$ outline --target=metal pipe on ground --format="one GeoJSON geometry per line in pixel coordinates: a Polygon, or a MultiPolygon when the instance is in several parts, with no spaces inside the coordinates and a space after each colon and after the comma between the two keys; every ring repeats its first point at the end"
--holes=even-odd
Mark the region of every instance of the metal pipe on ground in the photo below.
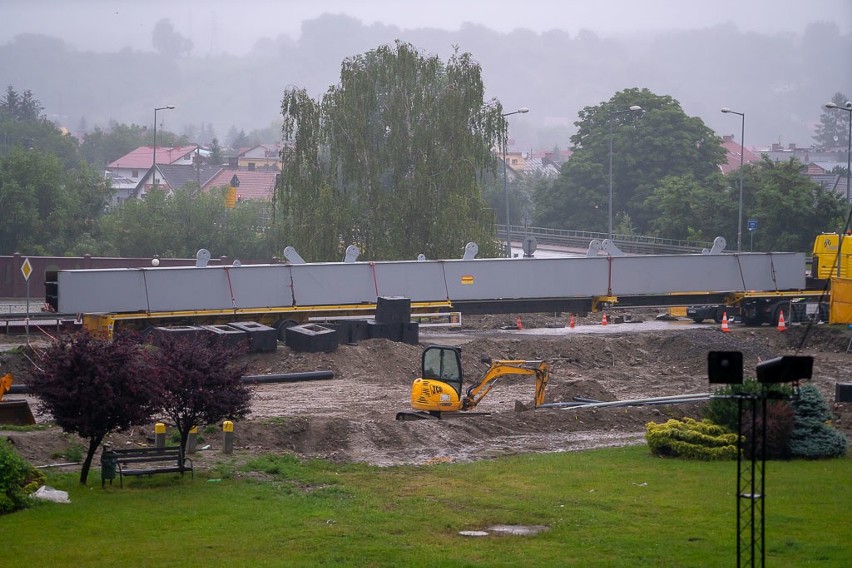
{"type": "Polygon", "coordinates": [[[640,399],[634,399],[630,400],[579,404],[573,403],[545,403],[537,408],[583,409],[587,409],[628,406],[634,406],[698,402],[709,399],[710,393],[696,393],[698,394],[677,395],[640,399]]]}
{"type": "Polygon", "coordinates": [[[331,379],[335,376],[332,370],[317,371],[293,373],[266,374],[262,375],[246,375],[241,378],[242,383],[255,384],[275,383],[286,382],[297,382],[313,380],[324,380],[331,379]]]}

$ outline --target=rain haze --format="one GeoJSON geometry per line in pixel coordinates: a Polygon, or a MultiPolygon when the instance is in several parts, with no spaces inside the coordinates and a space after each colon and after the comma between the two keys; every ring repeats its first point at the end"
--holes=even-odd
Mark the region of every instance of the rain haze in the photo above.
{"type": "Polygon", "coordinates": [[[763,148],[773,143],[809,145],[823,104],[837,92],[852,94],[852,3],[847,0],[813,0],[805,4],[773,0],[694,2],[679,0],[611,1],[603,5],[585,1],[532,0],[523,4],[438,0],[425,4],[385,0],[304,2],[261,0],[239,3],[221,0],[122,2],[102,0],[5,0],[0,7],[0,81],[19,90],[30,89],[43,104],[49,117],[75,131],[116,122],[150,125],[152,107],[173,103],[179,108],[163,117],[163,126],[180,134],[209,123],[221,140],[228,131],[270,128],[279,118],[281,93],[290,85],[304,87],[316,97],[337,81],[342,60],[398,39],[446,59],[456,45],[482,65],[487,97],[500,99],[505,108],[529,107],[531,112],[512,120],[512,139],[517,149],[536,150],[568,146],[578,112],[626,88],[643,87],[678,100],[688,115],[698,116],[721,135],[735,133],[739,124],[718,111],[723,106],[739,109],[750,117],[746,143],[763,148]],[[165,23],[168,42],[154,42],[157,29],[165,23]]]}
{"type": "Polygon", "coordinates": [[[476,0],[434,0],[425,4],[393,0],[320,0],[316,2],[257,0],[242,3],[220,0],[177,2],[166,0],[149,0],[145,2],[119,2],[111,0],[4,0],[3,16],[4,24],[0,30],[0,42],[6,42],[21,33],[44,34],[60,38],[82,50],[117,51],[126,47],[141,50],[151,50],[151,34],[157,21],[168,17],[179,32],[193,40],[193,55],[225,52],[239,55],[248,53],[259,39],[288,35],[294,40],[299,38],[303,22],[327,14],[347,14],[368,25],[377,23],[405,29],[428,28],[459,30],[465,25],[479,25],[504,34],[521,27],[539,33],[551,30],[561,30],[574,34],[586,29],[599,34],[627,34],[710,27],[721,23],[733,23],[742,31],[766,33],[802,33],[809,22],[835,21],[843,34],[852,31],[852,3],[847,0],[812,0],[805,5],[800,2],[764,0],[717,0],[711,3],[679,0],[611,0],[605,6],[584,0],[532,0],[521,4],[476,0]]]}

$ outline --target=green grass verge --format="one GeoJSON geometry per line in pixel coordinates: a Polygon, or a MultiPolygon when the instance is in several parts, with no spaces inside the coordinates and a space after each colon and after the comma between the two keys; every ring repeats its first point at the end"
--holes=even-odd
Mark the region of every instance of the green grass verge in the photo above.
{"type": "MultiPolygon", "coordinates": [[[[0,566],[35,566],[557,566],[731,566],[735,564],[736,462],[696,462],[654,458],[644,446],[582,452],[521,456],[473,463],[387,468],[300,461],[288,456],[263,456],[241,469],[226,465],[214,473],[216,479],[164,475],[126,480],[124,490],[115,485],[102,490],[95,476],[90,487],[79,486],[74,475],[51,476],[48,484],[69,491],[72,505],[39,504],[28,510],[0,518],[0,566]],[[458,531],[483,529],[496,523],[549,525],[550,530],[533,537],[512,536],[462,537],[458,531]]],[[[766,564],[776,566],[842,566],[852,557],[849,529],[852,519],[852,458],[824,461],[769,462],[766,470],[766,564]]]]}

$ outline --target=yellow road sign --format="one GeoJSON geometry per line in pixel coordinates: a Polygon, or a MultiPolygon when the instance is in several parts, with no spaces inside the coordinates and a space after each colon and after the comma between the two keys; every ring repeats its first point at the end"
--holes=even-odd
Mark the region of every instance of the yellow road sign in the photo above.
{"type": "Polygon", "coordinates": [[[27,256],[24,260],[21,267],[21,271],[24,277],[25,281],[29,281],[28,280],[33,270],[33,269],[31,264],[27,256]]]}

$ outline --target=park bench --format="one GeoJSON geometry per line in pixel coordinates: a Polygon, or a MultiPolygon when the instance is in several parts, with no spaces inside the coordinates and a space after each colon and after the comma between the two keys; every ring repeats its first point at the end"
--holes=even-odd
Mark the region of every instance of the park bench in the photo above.
{"type": "Polygon", "coordinates": [[[172,447],[149,447],[118,449],[104,449],[101,456],[102,476],[102,487],[109,478],[111,485],[117,471],[119,475],[121,487],[123,487],[123,477],[135,475],[151,475],[161,473],[181,473],[182,476],[185,471],[190,471],[194,479],[194,472],[192,460],[184,456],[179,446],[172,447]]]}

